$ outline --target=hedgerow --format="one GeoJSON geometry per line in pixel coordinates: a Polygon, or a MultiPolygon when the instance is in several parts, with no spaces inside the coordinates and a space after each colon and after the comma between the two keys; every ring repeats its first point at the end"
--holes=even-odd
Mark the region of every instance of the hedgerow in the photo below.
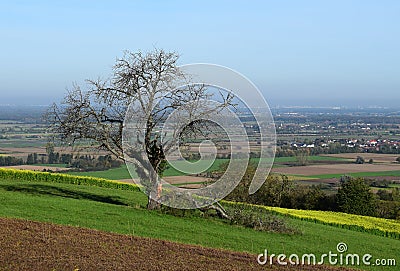
{"type": "Polygon", "coordinates": [[[65,174],[44,172],[39,172],[28,170],[21,170],[0,168],[0,179],[22,180],[26,181],[45,182],[59,183],[80,185],[84,185],[93,186],[123,190],[138,191],[139,187],[135,184],[131,184],[115,181],[100,178],[80,176],[74,176],[65,174]]]}

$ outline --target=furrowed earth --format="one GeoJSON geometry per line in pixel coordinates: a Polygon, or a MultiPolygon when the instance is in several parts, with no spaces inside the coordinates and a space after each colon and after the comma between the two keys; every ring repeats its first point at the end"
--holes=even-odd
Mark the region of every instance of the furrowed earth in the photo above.
{"type": "Polygon", "coordinates": [[[276,264],[262,266],[257,263],[256,255],[182,244],[161,240],[109,233],[88,229],[15,219],[0,218],[0,241],[2,246],[0,256],[0,270],[118,270],[141,270],[145,271],[170,270],[276,270],[352,270],[350,269],[327,266],[280,266],[276,264]]]}
{"type": "Polygon", "coordinates": [[[400,165],[396,164],[336,164],[329,165],[314,165],[294,167],[277,168],[273,170],[275,173],[303,175],[307,176],[311,175],[334,174],[341,174],[363,172],[376,172],[395,171],[400,170],[400,165]]]}

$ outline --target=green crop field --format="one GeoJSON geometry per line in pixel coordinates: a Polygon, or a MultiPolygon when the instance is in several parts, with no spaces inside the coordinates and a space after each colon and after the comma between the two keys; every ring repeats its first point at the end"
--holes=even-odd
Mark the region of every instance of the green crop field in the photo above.
{"type": "Polygon", "coordinates": [[[26,139],[22,140],[15,140],[11,139],[9,140],[0,140],[0,147],[7,148],[14,148],[19,149],[35,147],[41,147],[45,146],[46,142],[46,140],[42,140],[34,139],[30,140],[26,139]]]}
{"type": "Polygon", "coordinates": [[[37,166],[52,167],[67,168],[68,164],[33,164],[33,166],[37,166]]]}
{"type": "MultiPolygon", "coordinates": [[[[308,159],[310,161],[349,161],[349,159],[337,157],[323,156],[319,156],[315,155],[317,156],[309,156],[308,159]]],[[[297,162],[296,157],[275,157],[274,162],[279,163],[284,163],[293,162],[297,162]]]]}
{"type": "MultiPolygon", "coordinates": [[[[77,172],[69,172],[67,173],[71,175],[82,176],[89,176],[109,179],[113,180],[130,179],[131,177],[125,165],[120,166],[122,167],[107,170],[103,171],[99,171],[77,172]]],[[[168,167],[164,172],[164,176],[180,176],[187,175],[184,173],[179,171],[172,167],[168,167]]],[[[211,166],[208,170],[208,171],[212,171],[217,170],[220,165],[230,160],[227,159],[216,159],[211,166]]],[[[179,164],[183,165],[185,163],[178,160],[177,164],[179,164]]]]}
{"type": "MultiPolygon", "coordinates": [[[[130,179],[131,177],[125,165],[120,167],[103,171],[75,172],[69,172],[68,174],[79,176],[90,176],[104,178],[113,180],[130,179]]],[[[310,161],[347,161],[343,158],[321,156],[310,156],[310,161]]],[[[229,162],[229,159],[216,159],[208,169],[207,172],[218,170],[221,164],[229,162]]],[[[187,174],[177,170],[172,167],[167,167],[164,173],[164,176],[183,176],[187,174]]],[[[273,160],[277,163],[295,162],[297,158],[293,157],[278,157],[273,160]]],[[[301,176],[303,178],[310,179],[314,179],[321,178],[318,176],[301,176]]],[[[259,158],[253,158],[249,160],[258,164],[259,158]]],[[[184,165],[185,161],[177,161],[176,164],[180,166],[184,165]]],[[[193,165],[188,164],[186,167],[189,172],[192,169],[193,165]]],[[[274,165],[274,167],[279,167],[282,165],[274,165]]],[[[206,162],[200,164],[200,166],[204,165],[206,162]]]]}
{"type": "MultiPolygon", "coordinates": [[[[400,253],[400,240],[359,231],[307,221],[292,217],[283,216],[287,223],[298,228],[303,233],[293,235],[263,232],[237,226],[233,226],[219,219],[213,218],[203,218],[195,215],[190,217],[177,217],[145,209],[146,201],[146,196],[135,188],[129,191],[95,186],[95,181],[89,186],[79,182],[80,184],[53,183],[20,179],[2,178],[0,182],[0,216],[18,218],[91,228],[107,231],[170,240],[183,243],[196,244],[209,247],[222,248],[238,251],[244,251],[260,254],[266,249],[271,253],[299,254],[308,253],[314,253],[318,255],[336,251],[336,245],[340,242],[345,242],[349,248],[348,252],[361,254],[370,253],[375,258],[397,258],[400,253]]],[[[398,270],[390,267],[379,268],[375,267],[361,266],[362,269],[373,270],[398,270]]],[[[62,178],[54,177],[55,181],[62,182],[62,178]]],[[[46,177],[51,182],[52,178],[46,177]]]]}
{"type": "Polygon", "coordinates": [[[348,175],[354,177],[368,177],[387,176],[391,176],[400,177],[400,170],[396,170],[398,171],[389,171],[369,172],[362,172],[343,174],[330,174],[312,175],[308,175],[304,177],[308,177],[321,179],[338,178],[339,178],[344,175],[348,175]]]}

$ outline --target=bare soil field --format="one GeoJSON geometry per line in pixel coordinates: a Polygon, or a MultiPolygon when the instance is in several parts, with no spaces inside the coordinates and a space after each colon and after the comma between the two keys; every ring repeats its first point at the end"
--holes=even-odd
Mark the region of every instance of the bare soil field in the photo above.
{"type": "Polygon", "coordinates": [[[320,165],[300,166],[288,167],[274,168],[272,171],[276,173],[288,174],[301,175],[309,176],[310,175],[337,174],[341,174],[361,172],[376,172],[391,171],[400,170],[400,164],[331,164],[327,165],[320,165]]]}
{"type": "Polygon", "coordinates": [[[0,240],[2,247],[0,254],[0,270],[126,270],[156,271],[161,270],[225,270],[229,271],[240,270],[352,270],[327,266],[288,266],[284,267],[275,265],[261,266],[257,264],[256,255],[175,243],[160,240],[108,233],[94,230],[21,220],[0,218],[0,240]]]}
{"type": "Polygon", "coordinates": [[[179,184],[179,187],[184,188],[188,188],[195,189],[200,188],[204,186],[202,183],[209,181],[210,179],[204,177],[188,176],[167,176],[169,177],[164,177],[165,181],[169,182],[171,184],[179,184]]]}
{"type": "Polygon", "coordinates": [[[27,157],[28,154],[33,153],[46,153],[46,149],[45,148],[33,147],[18,148],[14,147],[8,147],[6,148],[0,148],[0,153],[4,155],[8,155],[16,157],[27,157]]]}
{"type": "MultiPolygon", "coordinates": [[[[260,145],[256,142],[250,141],[248,145],[247,142],[237,142],[234,144],[238,145],[234,151],[239,152],[245,152],[248,147],[250,151],[259,151],[260,149],[260,145]]],[[[197,143],[191,143],[189,148],[187,150],[190,152],[198,152],[200,148],[200,145],[202,150],[208,153],[213,151],[214,147],[214,145],[205,143],[201,144],[197,143]]],[[[218,153],[223,154],[229,154],[230,152],[230,148],[229,144],[228,144],[226,149],[218,149],[218,153]]]]}
{"type": "MultiPolygon", "coordinates": [[[[208,178],[192,176],[170,176],[166,177],[163,177],[163,179],[171,184],[180,184],[179,187],[186,188],[198,188],[203,187],[201,183],[205,182],[209,179],[208,178]]],[[[121,182],[134,183],[132,179],[122,179],[121,182]]]]}
{"type": "Polygon", "coordinates": [[[66,171],[70,170],[70,168],[57,167],[47,166],[43,166],[25,165],[19,165],[17,166],[2,166],[2,168],[10,168],[24,170],[30,170],[37,171],[50,170],[55,172],[59,172],[66,171]]]}
{"type": "Polygon", "coordinates": [[[373,159],[374,162],[385,163],[395,163],[398,156],[399,157],[400,155],[392,154],[387,154],[367,153],[343,153],[341,154],[330,154],[322,155],[320,156],[336,157],[341,158],[352,159],[356,160],[357,156],[360,156],[364,158],[366,162],[370,159],[373,159]]]}

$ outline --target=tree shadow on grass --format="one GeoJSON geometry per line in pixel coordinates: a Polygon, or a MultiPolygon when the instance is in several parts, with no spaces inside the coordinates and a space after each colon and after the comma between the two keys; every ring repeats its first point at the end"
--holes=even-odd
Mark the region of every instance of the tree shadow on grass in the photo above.
{"type": "Polygon", "coordinates": [[[118,205],[122,205],[126,206],[129,205],[120,200],[120,197],[104,196],[99,195],[91,193],[80,191],[75,191],[57,187],[56,186],[46,185],[33,184],[25,185],[27,184],[19,185],[0,185],[0,189],[7,191],[17,192],[34,195],[46,195],[60,197],[78,199],[83,199],[100,202],[118,205]]]}

